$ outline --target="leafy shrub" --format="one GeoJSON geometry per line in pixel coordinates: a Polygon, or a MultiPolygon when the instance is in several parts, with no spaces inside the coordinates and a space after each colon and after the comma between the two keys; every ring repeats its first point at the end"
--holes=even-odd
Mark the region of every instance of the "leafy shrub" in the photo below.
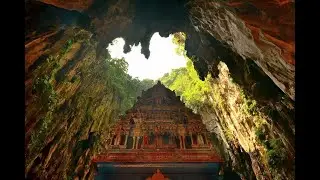
{"type": "Polygon", "coordinates": [[[285,152],[283,146],[283,145],[280,139],[273,139],[269,141],[270,145],[271,148],[267,150],[267,157],[269,166],[273,169],[277,169],[275,168],[282,166],[286,158],[285,152]]]}
{"type": "Polygon", "coordinates": [[[71,39],[69,39],[63,47],[61,51],[62,56],[63,55],[67,53],[68,51],[69,53],[69,49],[70,51],[72,44],[75,42],[71,39]]]}
{"type": "Polygon", "coordinates": [[[54,92],[54,88],[50,81],[50,77],[46,75],[45,76],[38,78],[35,81],[32,88],[33,93],[36,93],[39,98],[40,102],[46,112],[47,110],[52,111],[54,108],[55,103],[56,105],[57,99],[57,95],[55,91],[54,92]]]}
{"type": "Polygon", "coordinates": [[[260,128],[256,129],[255,133],[259,143],[260,143],[266,148],[267,152],[267,160],[270,167],[270,168],[275,169],[283,164],[283,162],[285,159],[286,158],[284,150],[283,145],[280,139],[275,139],[267,140],[266,137],[265,132],[264,134],[263,130],[261,126],[260,128]]]}
{"type": "Polygon", "coordinates": [[[282,165],[282,164],[284,160],[284,159],[283,155],[279,151],[272,149],[271,151],[270,149],[267,153],[268,163],[271,168],[275,169],[281,165],[282,165]]]}
{"type": "Polygon", "coordinates": [[[229,141],[233,141],[234,138],[233,135],[232,131],[230,129],[226,129],[225,131],[224,129],[224,134],[228,142],[229,141]]]}
{"type": "Polygon", "coordinates": [[[70,82],[73,83],[77,80],[77,77],[75,76],[73,76],[70,82]]]}
{"type": "Polygon", "coordinates": [[[136,78],[132,78],[131,76],[127,74],[128,68],[128,63],[123,58],[121,59],[113,59],[109,58],[105,60],[106,64],[106,75],[108,82],[109,83],[111,87],[113,87],[118,96],[121,105],[120,110],[120,114],[124,114],[126,110],[127,110],[132,107],[136,100],[137,96],[141,95],[142,90],[146,90],[154,85],[154,81],[146,79],[141,81],[140,80],[136,78]]]}
{"type": "Polygon", "coordinates": [[[266,137],[263,131],[262,127],[260,127],[256,129],[255,134],[257,138],[259,143],[263,144],[263,143],[266,139],[266,137]]]}
{"type": "Polygon", "coordinates": [[[55,69],[57,69],[61,66],[60,65],[56,60],[53,65],[54,70],[55,69]]]}
{"type": "Polygon", "coordinates": [[[248,111],[249,113],[254,115],[254,114],[256,111],[256,105],[257,105],[255,100],[249,100],[251,101],[247,101],[248,111]]]}
{"type": "Polygon", "coordinates": [[[31,137],[31,141],[30,145],[33,149],[34,152],[36,152],[42,148],[44,146],[46,137],[48,133],[49,128],[50,130],[50,125],[52,121],[52,112],[48,112],[44,117],[39,120],[39,124],[40,124],[35,132],[32,133],[31,137]]]}

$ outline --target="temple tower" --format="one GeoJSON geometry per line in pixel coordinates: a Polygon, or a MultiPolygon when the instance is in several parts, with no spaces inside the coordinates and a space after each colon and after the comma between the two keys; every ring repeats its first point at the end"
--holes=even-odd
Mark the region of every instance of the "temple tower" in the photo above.
{"type": "Polygon", "coordinates": [[[143,91],[141,97],[138,97],[136,102],[132,109],[128,110],[125,116],[118,120],[112,132],[112,139],[108,145],[106,152],[98,155],[93,160],[97,167],[97,174],[96,179],[125,179],[130,177],[130,180],[135,179],[146,179],[156,172],[164,172],[168,177],[168,179],[215,179],[218,175],[219,170],[222,160],[215,152],[208,138],[209,133],[202,121],[200,115],[195,114],[180,101],[180,97],[175,95],[175,93],[167,88],[159,82],[147,91],[143,91]]]}

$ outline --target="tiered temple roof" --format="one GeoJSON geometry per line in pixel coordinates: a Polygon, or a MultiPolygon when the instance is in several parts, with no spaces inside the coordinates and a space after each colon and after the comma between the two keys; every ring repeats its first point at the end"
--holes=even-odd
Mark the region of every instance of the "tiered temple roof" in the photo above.
{"type": "MultiPolygon", "coordinates": [[[[175,92],[170,90],[159,82],[147,91],[142,91],[142,96],[138,98],[136,103],[132,109],[128,110],[125,116],[118,120],[112,132],[112,139],[107,144],[106,151],[100,154],[94,158],[94,162],[99,163],[117,162],[136,163],[143,163],[147,166],[149,163],[162,162],[160,163],[197,162],[210,162],[219,163],[223,161],[215,152],[208,137],[209,134],[199,115],[195,114],[180,101],[180,97],[175,95],[175,92]]],[[[130,164],[125,165],[130,167],[130,164]]]]}

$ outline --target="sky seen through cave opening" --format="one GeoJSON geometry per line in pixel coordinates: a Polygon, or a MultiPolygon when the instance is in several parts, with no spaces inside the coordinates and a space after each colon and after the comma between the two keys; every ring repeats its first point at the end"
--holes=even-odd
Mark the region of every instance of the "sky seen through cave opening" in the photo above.
{"type": "Polygon", "coordinates": [[[149,59],[146,59],[142,53],[141,55],[141,43],[137,46],[132,46],[131,51],[126,54],[123,51],[123,49],[125,42],[123,38],[116,38],[107,48],[112,58],[124,58],[129,65],[128,70],[128,74],[134,78],[136,77],[141,80],[145,79],[149,79],[156,80],[162,77],[165,73],[169,73],[173,69],[187,66],[186,65],[186,60],[184,56],[177,54],[175,50],[177,45],[172,42],[173,34],[166,38],[159,35],[159,33],[154,33],[150,41],[150,47],[149,45],[150,55],[149,59]]]}

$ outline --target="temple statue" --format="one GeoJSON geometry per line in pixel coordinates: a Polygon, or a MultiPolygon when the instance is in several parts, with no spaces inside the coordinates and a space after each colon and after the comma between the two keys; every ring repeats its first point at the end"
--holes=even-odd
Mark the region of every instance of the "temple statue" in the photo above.
{"type": "Polygon", "coordinates": [[[152,177],[149,177],[145,180],[169,180],[169,178],[167,178],[161,173],[159,169],[157,169],[156,173],[153,174],[152,177]]]}
{"type": "Polygon", "coordinates": [[[137,149],[141,149],[143,141],[143,139],[140,135],[138,138],[138,144],[137,149]]]}
{"type": "Polygon", "coordinates": [[[149,137],[147,133],[148,132],[145,132],[143,138],[143,145],[145,146],[149,145],[149,137]]]}
{"type": "MultiPolygon", "coordinates": [[[[110,172],[113,172],[113,168],[125,168],[131,166],[136,166],[140,168],[145,168],[144,163],[150,167],[150,163],[158,167],[163,167],[167,169],[162,171],[175,174],[173,167],[175,167],[174,163],[180,163],[179,166],[185,165],[186,173],[189,173],[187,169],[189,168],[188,163],[196,163],[199,162],[198,166],[194,164],[192,166],[199,167],[199,171],[204,168],[199,166],[210,164],[209,168],[218,168],[222,160],[216,153],[210,142],[208,132],[202,122],[200,115],[195,114],[182,103],[175,93],[167,88],[159,82],[148,90],[143,91],[137,102],[131,109],[127,111],[125,116],[119,118],[111,132],[105,152],[95,156],[93,160],[96,165],[98,170],[102,171],[99,175],[105,179],[111,179],[111,175],[107,178],[108,172],[103,172],[109,170],[101,167],[110,167],[110,172]],[[157,165],[157,163],[165,163],[165,165],[157,165]],[[112,164],[117,163],[116,167],[112,164]]],[[[207,173],[218,173],[217,169],[210,169],[207,173]]],[[[145,171],[150,173],[156,170],[148,167],[145,171]]],[[[154,175],[163,179],[159,170],[154,175]]],[[[119,177],[122,177],[119,169],[119,177]]],[[[153,176],[148,179],[154,179],[153,176]]],[[[137,179],[143,179],[142,176],[137,179]]]]}

